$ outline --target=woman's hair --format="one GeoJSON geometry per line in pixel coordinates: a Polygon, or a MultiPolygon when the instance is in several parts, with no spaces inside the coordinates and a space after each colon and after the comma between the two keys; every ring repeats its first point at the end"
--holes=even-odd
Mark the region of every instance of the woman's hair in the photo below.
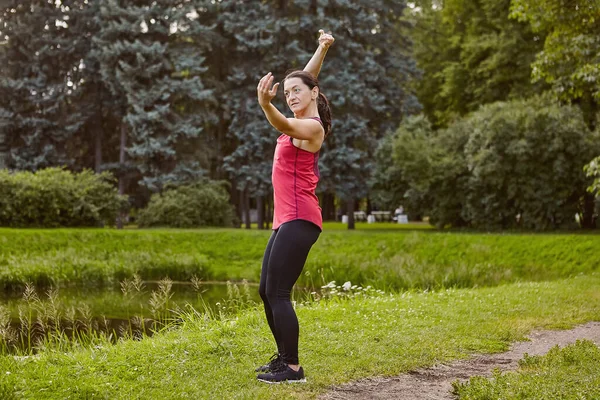
{"type": "Polygon", "coordinates": [[[297,70],[298,71],[293,71],[287,74],[282,83],[283,84],[287,79],[296,78],[300,78],[303,82],[311,90],[315,87],[319,88],[319,93],[317,103],[318,110],[325,132],[325,137],[327,137],[331,132],[332,119],[330,106],[327,97],[321,92],[317,78],[307,71],[297,70]]]}

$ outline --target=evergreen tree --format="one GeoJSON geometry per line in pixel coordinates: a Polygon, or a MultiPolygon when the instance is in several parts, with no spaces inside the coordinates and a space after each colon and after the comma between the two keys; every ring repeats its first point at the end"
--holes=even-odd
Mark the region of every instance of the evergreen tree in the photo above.
{"type": "Polygon", "coordinates": [[[74,166],[70,153],[71,138],[81,129],[82,118],[78,108],[72,101],[72,95],[77,85],[70,72],[77,68],[82,56],[78,51],[78,39],[69,28],[68,5],[59,2],[35,1],[23,2],[11,1],[3,8],[3,34],[5,38],[2,54],[3,73],[0,83],[0,124],[2,128],[2,145],[4,164],[10,168],[32,170],[54,165],[74,166]],[[10,157],[5,155],[10,148],[10,157]]]}
{"type": "MultiPolygon", "coordinates": [[[[366,196],[368,189],[368,181],[373,165],[371,161],[379,138],[398,123],[404,114],[418,109],[416,98],[406,90],[408,83],[417,73],[414,63],[409,56],[410,43],[398,28],[404,6],[403,2],[386,1],[362,2],[339,1],[335,3],[312,1],[294,2],[282,0],[277,2],[249,3],[230,2],[224,31],[236,33],[234,39],[238,57],[230,75],[240,87],[228,93],[234,114],[228,131],[236,137],[241,146],[225,160],[227,167],[234,175],[240,189],[247,188],[260,196],[269,189],[272,158],[276,135],[266,121],[256,102],[256,85],[262,74],[271,71],[279,81],[288,69],[303,69],[317,45],[317,31],[322,28],[330,29],[338,39],[327,57],[320,76],[322,89],[331,101],[334,116],[333,135],[327,139],[322,151],[320,192],[335,193],[353,205],[353,200],[366,196]]],[[[289,114],[284,104],[276,104],[282,112],[289,114]]]]}
{"type": "Polygon", "coordinates": [[[207,28],[198,22],[198,16],[190,2],[182,2],[175,4],[171,1],[121,1],[111,0],[101,5],[98,20],[100,31],[95,39],[93,56],[99,61],[101,76],[115,102],[113,107],[114,113],[120,121],[120,171],[135,168],[143,185],[151,190],[160,190],[166,182],[181,182],[194,179],[205,174],[205,166],[201,164],[202,155],[211,152],[203,135],[204,128],[214,116],[206,106],[214,101],[212,90],[206,89],[201,78],[206,69],[203,65],[205,54],[210,44],[202,40],[207,28]],[[124,153],[130,158],[130,163],[125,164],[124,153]]]}
{"type": "MultiPolygon", "coordinates": [[[[228,116],[228,137],[234,144],[234,150],[224,158],[223,163],[239,194],[238,198],[248,227],[249,223],[247,210],[250,197],[256,198],[260,211],[264,210],[264,200],[272,196],[271,179],[272,160],[277,134],[265,118],[257,102],[256,87],[261,77],[271,70],[281,78],[284,72],[282,67],[287,57],[283,55],[282,27],[286,20],[274,18],[274,14],[281,11],[274,3],[225,1],[220,3],[218,14],[218,26],[231,51],[226,63],[220,63],[228,73],[226,78],[227,86],[221,92],[219,101],[228,116]]],[[[264,225],[261,219],[259,226],[264,225]]],[[[278,104],[280,110],[285,110],[278,104]]],[[[290,57],[294,59],[293,52],[290,57]]]]}
{"type": "Polygon", "coordinates": [[[87,1],[83,0],[71,5],[66,13],[69,17],[69,29],[73,31],[72,36],[76,38],[77,53],[82,55],[78,66],[68,73],[75,84],[72,96],[72,102],[79,111],[83,125],[78,134],[73,137],[71,142],[73,163],[79,168],[89,168],[99,172],[111,168],[111,162],[117,161],[115,154],[119,144],[119,122],[116,117],[114,107],[118,102],[106,87],[99,70],[100,66],[98,59],[94,57],[93,46],[93,39],[98,33],[100,29],[99,21],[96,17],[100,11],[100,1],[87,1]]]}
{"type": "Polygon", "coordinates": [[[401,18],[406,5],[404,1],[381,1],[362,2],[341,1],[318,8],[317,12],[323,19],[316,22],[332,30],[337,37],[336,42],[329,53],[322,74],[321,83],[332,104],[334,118],[333,133],[324,146],[322,161],[322,190],[332,190],[348,204],[349,228],[353,227],[354,200],[365,197],[368,192],[368,183],[374,169],[374,155],[379,141],[387,131],[394,129],[405,115],[419,111],[420,107],[416,98],[410,90],[410,84],[419,74],[411,56],[411,43],[401,28],[403,22],[401,18]]]}

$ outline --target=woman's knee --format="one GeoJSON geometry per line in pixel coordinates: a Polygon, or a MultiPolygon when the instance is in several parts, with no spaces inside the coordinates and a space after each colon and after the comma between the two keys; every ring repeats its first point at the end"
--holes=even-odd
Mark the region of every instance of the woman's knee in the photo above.
{"type": "Polygon", "coordinates": [[[282,302],[290,301],[291,291],[279,288],[266,288],[265,293],[265,298],[270,304],[274,304],[282,302]]]}

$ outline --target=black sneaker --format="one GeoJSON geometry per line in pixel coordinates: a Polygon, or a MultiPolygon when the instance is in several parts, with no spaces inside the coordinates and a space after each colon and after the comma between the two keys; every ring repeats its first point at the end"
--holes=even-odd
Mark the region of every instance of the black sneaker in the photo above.
{"type": "Polygon", "coordinates": [[[283,364],[276,370],[271,372],[260,374],[256,377],[259,381],[271,384],[290,383],[302,383],[306,382],[303,369],[301,366],[298,371],[295,371],[287,365],[283,364]]]}
{"type": "Polygon", "coordinates": [[[263,373],[270,372],[277,370],[280,365],[284,365],[283,361],[280,356],[279,354],[275,353],[270,359],[268,363],[259,367],[255,369],[255,372],[259,372],[263,373]]]}

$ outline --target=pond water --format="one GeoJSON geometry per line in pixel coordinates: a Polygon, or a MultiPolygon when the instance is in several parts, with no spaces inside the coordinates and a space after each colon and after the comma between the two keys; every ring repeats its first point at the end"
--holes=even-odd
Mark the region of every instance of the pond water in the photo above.
{"type": "Polygon", "coordinates": [[[203,311],[206,305],[214,310],[218,308],[217,303],[223,303],[233,300],[240,302],[262,302],[258,293],[258,285],[249,283],[203,282],[199,285],[195,286],[188,282],[171,282],[170,291],[161,290],[159,282],[145,282],[137,289],[133,288],[125,289],[126,294],[122,287],[104,287],[100,288],[78,287],[71,287],[52,289],[35,290],[35,295],[39,301],[27,300],[24,291],[16,291],[0,293],[0,305],[9,309],[12,319],[19,318],[19,307],[26,309],[30,308],[36,311],[40,308],[49,308],[53,303],[64,314],[69,310],[82,311],[95,317],[104,317],[110,319],[126,319],[134,315],[151,318],[155,309],[162,311],[184,309],[188,303],[197,310],[203,311]],[[168,302],[161,301],[160,307],[153,299],[157,297],[168,298],[168,302]]]}
{"type": "MultiPolygon", "coordinates": [[[[35,352],[35,343],[46,338],[48,333],[60,331],[61,336],[68,337],[80,336],[81,332],[92,337],[91,332],[102,333],[114,341],[125,334],[134,337],[148,336],[173,322],[181,311],[189,311],[191,307],[199,312],[233,311],[240,306],[252,302],[261,303],[257,284],[217,282],[145,282],[132,280],[123,282],[120,287],[87,288],[77,287],[37,290],[32,288],[14,292],[5,292],[0,294],[0,311],[4,310],[4,322],[0,312],[0,327],[10,325],[12,334],[0,338],[0,350],[4,352],[8,351],[35,352]]],[[[7,329],[0,329],[0,335],[7,329]]]]}

